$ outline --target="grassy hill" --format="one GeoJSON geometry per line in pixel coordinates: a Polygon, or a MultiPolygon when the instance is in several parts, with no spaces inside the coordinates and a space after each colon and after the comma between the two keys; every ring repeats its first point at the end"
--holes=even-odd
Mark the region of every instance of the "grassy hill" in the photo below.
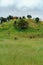
{"type": "MultiPolygon", "coordinates": [[[[28,37],[32,35],[39,35],[37,34],[43,35],[43,22],[36,23],[34,19],[25,19],[29,24],[29,25],[28,29],[24,30],[20,30],[16,29],[15,30],[14,23],[15,20],[13,20],[0,24],[0,38],[9,38],[13,39],[15,36],[24,37],[28,37]]],[[[20,20],[18,19],[16,20],[18,21],[20,20]]]]}
{"type": "MultiPolygon", "coordinates": [[[[21,30],[15,29],[14,24],[13,26],[14,20],[12,20],[8,22],[6,22],[2,24],[0,24],[0,65],[43,65],[43,22],[36,23],[33,19],[26,19],[24,20],[28,21],[29,25],[29,28],[25,30],[21,30]],[[31,39],[31,37],[32,37],[32,38],[31,39]],[[17,38],[17,39],[16,40],[16,38],[17,38]]],[[[19,21],[18,19],[17,21],[19,21]]]]}

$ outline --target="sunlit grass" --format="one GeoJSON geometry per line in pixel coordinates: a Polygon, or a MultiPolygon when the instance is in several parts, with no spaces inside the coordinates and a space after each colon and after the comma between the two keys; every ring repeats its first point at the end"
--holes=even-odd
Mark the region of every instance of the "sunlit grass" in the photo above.
{"type": "Polygon", "coordinates": [[[33,39],[23,38],[20,38],[18,36],[18,40],[2,39],[0,39],[0,65],[43,65],[43,39],[42,38],[38,39],[40,38],[35,39],[37,38],[33,39]]]}

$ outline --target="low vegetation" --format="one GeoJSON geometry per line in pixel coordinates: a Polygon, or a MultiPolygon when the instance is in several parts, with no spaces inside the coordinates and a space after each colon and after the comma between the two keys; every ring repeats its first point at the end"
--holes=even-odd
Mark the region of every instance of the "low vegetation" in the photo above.
{"type": "Polygon", "coordinates": [[[14,17],[10,15],[11,16],[6,17],[8,18],[1,17],[0,20],[0,65],[43,65],[43,21],[40,21],[39,17],[36,17],[34,20],[31,15],[28,15],[28,18],[24,17],[26,16],[20,17],[14,17]]]}
{"type": "Polygon", "coordinates": [[[19,38],[15,40],[14,38],[14,40],[6,39],[0,39],[0,65],[43,65],[43,38],[39,38],[31,39],[20,37],[22,38],[17,37],[19,38]]]}
{"type": "Polygon", "coordinates": [[[28,23],[29,22],[25,21],[23,18],[18,21],[20,22],[14,21],[14,27],[20,29],[21,30],[29,28],[28,27],[28,23]]]}

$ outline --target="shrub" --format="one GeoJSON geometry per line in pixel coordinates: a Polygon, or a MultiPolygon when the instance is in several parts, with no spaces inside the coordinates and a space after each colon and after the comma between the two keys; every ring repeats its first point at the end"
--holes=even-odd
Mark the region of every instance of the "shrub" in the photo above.
{"type": "Polygon", "coordinates": [[[23,30],[21,29],[27,29],[28,27],[28,22],[23,19],[18,20],[20,21],[14,21],[14,27],[18,29],[19,29],[23,30]]]}
{"type": "Polygon", "coordinates": [[[14,21],[14,27],[17,28],[17,21],[14,21]]]}
{"type": "Polygon", "coordinates": [[[23,19],[21,19],[18,24],[18,28],[21,29],[27,29],[28,27],[28,22],[23,19]]]}
{"type": "Polygon", "coordinates": [[[14,40],[18,40],[18,38],[16,37],[14,37],[14,40]]]}
{"type": "Polygon", "coordinates": [[[14,25],[16,25],[16,23],[18,22],[14,21],[14,25]]]}
{"type": "Polygon", "coordinates": [[[28,37],[31,39],[34,37],[30,36],[28,37]]]}

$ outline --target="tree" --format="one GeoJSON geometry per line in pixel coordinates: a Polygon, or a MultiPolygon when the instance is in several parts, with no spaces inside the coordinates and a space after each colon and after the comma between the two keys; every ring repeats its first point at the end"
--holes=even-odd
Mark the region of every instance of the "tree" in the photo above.
{"type": "Polygon", "coordinates": [[[36,22],[39,22],[39,18],[37,16],[35,19],[36,22]]]}
{"type": "Polygon", "coordinates": [[[19,19],[22,19],[20,16],[19,19]]]}
{"type": "Polygon", "coordinates": [[[7,22],[7,18],[0,17],[2,18],[0,18],[1,22],[1,23],[6,22],[7,22]]]}
{"type": "Polygon", "coordinates": [[[25,16],[21,17],[24,19],[25,19],[25,16]]]}
{"type": "Polygon", "coordinates": [[[31,15],[27,15],[27,18],[32,18],[32,16],[31,15]]]}
{"type": "Polygon", "coordinates": [[[8,21],[14,18],[12,17],[14,16],[9,15],[7,18],[8,21]]]}

